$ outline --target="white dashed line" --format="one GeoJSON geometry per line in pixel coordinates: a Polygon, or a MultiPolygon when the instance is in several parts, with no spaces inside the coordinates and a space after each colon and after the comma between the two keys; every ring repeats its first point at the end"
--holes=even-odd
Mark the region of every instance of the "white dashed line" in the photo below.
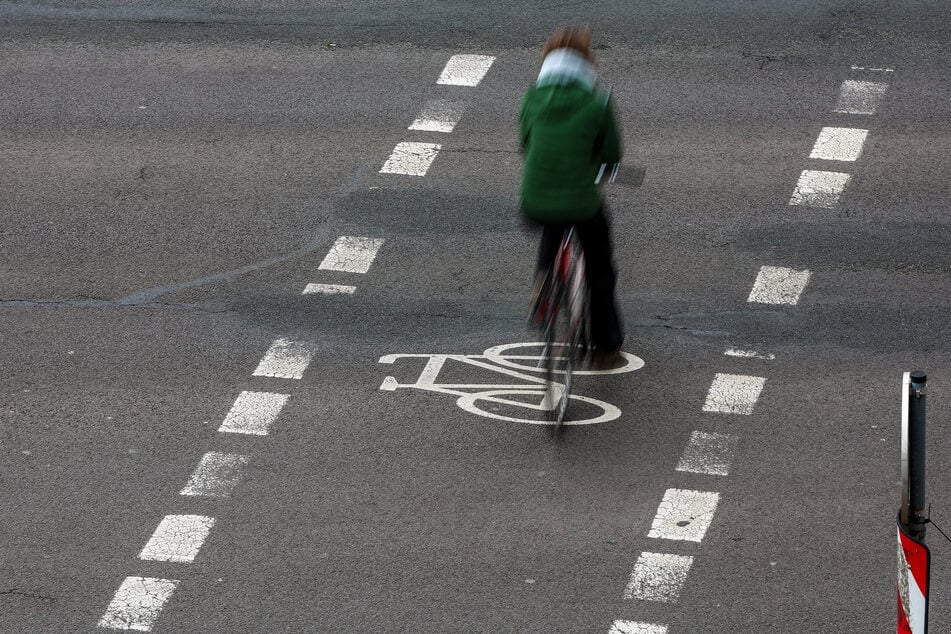
{"type": "Polygon", "coordinates": [[[849,114],[870,115],[874,114],[887,88],[888,83],[851,80],[844,80],[841,86],[835,112],[849,114]]]}
{"type": "Polygon", "coordinates": [[[168,515],[162,520],[138,557],[143,560],[190,563],[194,560],[215,522],[214,518],[197,515],[168,515]]]}
{"type": "Polygon", "coordinates": [[[836,206],[842,192],[850,179],[850,175],[846,173],[814,170],[804,170],[800,175],[798,182],[789,202],[790,205],[817,207],[830,209],[836,206]]]}
{"type": "Polygon", "coordinates": [[[425,176],[441,148],[441,144],[414,142],[399,142],[381,169],[380,173],[398,174],[416,176],[425,176]]]}
{"type": "Polygon", "coordinates": [[[737,444],[737,437],[727,434],[713,433],[694,431],[676,468],[677,471],[709,475],[725,476],[729,474],[730,468],[737,444]]]}
{"type": "Polygon", "coordinates": [[[894,68],[884,67],[880,68],[872,67],[865,67],[853,65],[851,67],[852,70],[864,71],[877,72],[894,72],[894,68]]]}
{"type": "Polygon", "coordinates": [[[250,456],[212,452],[208,452],[202,458],[186,485],[179,493],[185,496],[220,497],[228,497],[239,482],[243,471],[250,460],[250,456]]]}
{"type": "Polygon", "coordinates": [[[615,620],[608,634],[667,634],[668,629],[666,625],[655,624],[623,620],[615,620]]]}
{"type": "Polygon", "coordinates": [[[430,100],[425,105],[421,113],[408,128],[409,130],[451,133],[464,112],[464,103],[442,100],[430,100]]]}
{"type": "Polygon", "coordinates": [[[719,493],[678,489],[667,489],[659,507],[647,536],[653,538],[697,542],[701,542],[712,520],[719,498],[719,493]]]}
{"type": "Polygon", "coordinates": [[[856,161],[861,154],[863,146],[868,134],[868,129],[833,127],[823,127],[808,158],[827,160],[842,161],[856,161]]]}
{"type": "Polygon", "coordinates": [[[775,354],[771,353],[761,353],[754,351],[748,351],[731,348],[725,351],[723,355],[744,358],[752,358],[766,360],[775,360],[775,354]]]}
{"type": "Polygon", "coordinates": [[[702,410],[708,412],[749,415],[753,413],[754,407],[765,384],[766,379],[762,377],[717,373],[711,385],[702,410]]]}
{"type": "Polygon", "coordinates": [[[444,68],[436,84],[474,87],[478,85],[484,77],[494,61],[495,57],[482,55],[460,54],[451,57],[444,68]]]}
{"type": "Polygon", "coordinates": [[[301,379],[309,364],[314,354],[314,345],[298,342],[285,338],[279,338],[273,342],[255,370],[252,376],[258,376],[289,379],[301,379]]]}
{"type": "Polygon", "coordinates": [[[636,562],[629,581],[623,595],[623,599],[633,599],[673,603],[677,601],[687,577],[694,557],[659,553],[643,552],[636,562]]]}
{"type": "Polygon", "coordinates": [[[337,239],[319,266],[319,270],[327,270],[366,274],[384,241],[383,239],[349,236],[343,236],[337,239]]]}
{"type": "Polygon", "coordinates": [[[179,582],[175,580],[130,576],[123,581],[97,625],[101,628],[138,631],[150,631],[160,615],[162,609],[175,590],[179,582]]]}
{"type": "Polygon", "coordinates": [[[313,283],[309,283],[305,288],[302,294],[306,295],[311,294],[325,294],[329,295],[348,294],[354,294],[356,290],[356,286],[346,285],[329,284],[313,283]]]}
{"type": "Polygon", "coordinates": [[[787,304],[794,305],[798,303],[801,295],[810,278],[810,271],[806,270],[801,271],[782,267],[763,266],[758,273],[752,289],[747,301],[751,303],[776,304],[787,304]]]}
{"type": "Polygon", "coordinates": [[[276,393],[244,391],[237,398],[218,431],[256,435],[267,435],[269,427],[277,418],[290,395],[276,393]]]}

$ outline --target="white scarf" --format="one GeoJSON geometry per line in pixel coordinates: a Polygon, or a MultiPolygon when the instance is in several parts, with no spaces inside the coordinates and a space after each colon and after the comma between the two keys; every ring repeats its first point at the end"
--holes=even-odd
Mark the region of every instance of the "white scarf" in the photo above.
{"type": "Polygon", "coordinates": [[[566,48],[552,50],[544,59],[536,83],[538,87],[550,84],[564,84],[573,81],[578,81],[588,88],[593,90],[596,79],[596,73],[592,64],[586,60],[584,56],[575,50],[566,48]]]}

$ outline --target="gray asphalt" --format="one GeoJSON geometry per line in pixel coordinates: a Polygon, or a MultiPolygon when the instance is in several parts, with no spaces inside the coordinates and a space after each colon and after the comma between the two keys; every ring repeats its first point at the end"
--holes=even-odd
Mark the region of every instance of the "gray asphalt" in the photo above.
{"type": "MultiPolygon", "coordinates": [[[[154,632],[607,632],[615,618],[669,624],[671,632],[871,632],[894,627],[895,513],[898,504],[899,380],[905,369],[929,371],[929,479],[934,521],[951,526],[949,433],[951,354],[948,230],[951,78],[947,6],[940,2],[638,3],[479,6],[466,3],[183,3],[144,7],[113,2],[0,5],[0,347],[4,354],[0,406],[0,632],[91,632],[124,577],[138,575],[182,580],[154,632]],[[642,186],[609,189],[628,349],[647,363],[635,373],[579,380],[578,391],[620,407],[621,419],[571,430],[555,444],[541,427],[489,420],[463,411],[447,395],[378,390],[385,376],[415,380],[421,362],[377,363],[390,353],[479,353],[493,345],[533,340],[523,321],[536,237],[518,221],[515,114],[522,91],[537,71],[540,44],[553,24],[580,17],[593,23],[601,81],[611,86],[621,114],[629,163],[646,171],[642,186]],[[823,168],[806,157],[820,129],[828,124],[869,128],[869,139],[838,208],[824,211],[786,204],[801,170],[823,168]],[[676,487],[720,492],[713,523],[699,546],[646,536],[665,490],[676,487]],[[139,552],[163,516],[174,512],[210,515],[218,521],[192,565],[139,561],[139,552]],[[692,555],[695,560],[677,604],[622,599],[634,562],[642,551],[692,555]],[[201,456],[209,450],[251,454],[250,468],[230,499],[207,501],[178,495],[201,456]],[[241,390],[278,391],[292,396],[267,437],[220,434],[216,429],[241,390]],[[674,471],[692,430],[732,433],[740,439],[729,477],[698,476],[674,471]],[[833,114],[838,87],[845,78],[883,78],[850,71],[850,65],[895,67],[881,110],[872,118],[833,114]],[[717,372],[766,376],[766,387],[751,416],[703,413],[705,394],[717,372]],[[761,265],[810,269],[813,277],[796,307],[748,305],[746,298],[761,265]],[[278,335],[315,343],[318,353],[300,382],[250,376],[278,335]],[[387,240],[366,276],[317,270],[328,248],[339,235],[377,236],[387,240]],[[440,141],[443,151],[422,179],[377,173],[397,141],[440,141]],[[454,53],[494,54],[496,62],[476,89],[434,85],[443,64],[454,53]],[[429,98],[460,98],[467,110],[452,135],[405,130],[429,98]],[[354,296],[301,296],[310,281],[357,285],[354,296]],[[724,357],[729,347],[775,353],[772,361],[724,357]]],[[[951,624],[951,547],[932,529],[932,632],[951,624]]],[[[470,381],[486,378],[460,369],[453,378],[470,381]]]]}

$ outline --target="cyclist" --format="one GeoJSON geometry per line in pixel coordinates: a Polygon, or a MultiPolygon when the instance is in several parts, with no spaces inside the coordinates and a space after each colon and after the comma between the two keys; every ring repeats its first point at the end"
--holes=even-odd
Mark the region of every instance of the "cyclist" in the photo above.
{"type": "Polygon", "coordinates": [[[595,349],[594,364],[601,367],[614,365],[620,358],[619,352],[624,337],[615,299],[616,272],[613,261],[610,226],[601,195],[595,181],[602,165],[620,163],[622,152],[619,128],[609,95],[598,90],[591,48],[592,35],[589,27],[567,26],[558,29],[546,42],[539,76],[523,97],[520,110],[520,137],[524,158],[521,192],[521,210],[528,220],[542,227],[533,292],[531,320],[537,323],[538,300],[565,230],[573,226],[582,244],[590,294],[591,338],[595,349]]]}

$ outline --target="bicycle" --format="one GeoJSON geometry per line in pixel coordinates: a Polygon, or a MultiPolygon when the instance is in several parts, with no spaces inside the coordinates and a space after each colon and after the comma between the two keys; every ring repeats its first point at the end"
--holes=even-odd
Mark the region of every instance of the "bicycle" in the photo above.
{"type": "Polygon", "coordinates": [[[575,370],[585,364],[591,352],[589,302],[583,253],[580,242],[573,227],[565,231],[552,266],[547,275],[536,303],[533,322],[540,325],[544,335],[544,345],[538,367],[543,370],[545,385],[543,409],[550,413],[553,433],[557,435],[562,430],[571,397],[572,380],[575,370]],[[563,384],[555,380],[556,375],[563,375],[563,384]]]}

